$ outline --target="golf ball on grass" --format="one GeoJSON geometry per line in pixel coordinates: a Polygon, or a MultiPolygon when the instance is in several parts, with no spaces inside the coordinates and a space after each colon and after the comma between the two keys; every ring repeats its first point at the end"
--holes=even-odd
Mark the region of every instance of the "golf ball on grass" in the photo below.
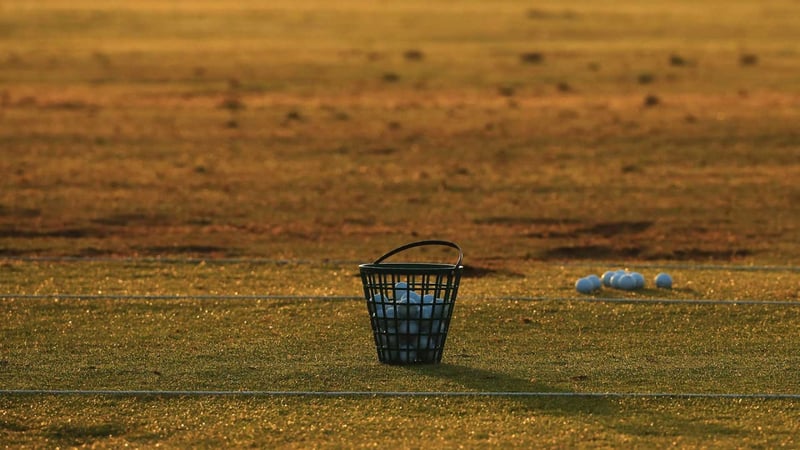
{"type": "Polygon", "coordinates": [[[618,270],[613,273],[613,274],[610,279],[610,281],[611,287],[615,288],[620,289],[619,282],[622,277],[628,274],[627,271],[623,270],[618,270]]]}
{"type": "Polygon", "coordinates": [[[640,273],[636,272],[634,272],[630,274],[634,279],[636,282],[634,289],[640,289],[644,287],[645,285],[645,280],[644,276],[640,273]]]}
{"type": "Polygon", "coordinates": [[[601,278],[602,284],[607,287],[612,287],[611,280],[614,275],[615,275],[615,271],[608,271],[604,272],[601,278]]]}
{"type": "Polygon", "coordinates": [[[595,290],[595,285],[589,278],[585,277],[577,280],[575,284],[575,288],[579,293],[584,294],[589,294],[595,290]]]}
{"type": "Polygon", "coordinates": [[[673,282],[672,277],[668,274],[663,272],[656,275],[654,280],[656,287],[666,289],[671,289],[673,282]]]}
{"type": "Polygon", "coordinates": [[[596,275],[592,274],[585,277],[588,279],[592,282],[594,291],[595,290],[597,290],[601,288],[603,284],[601,278],[596,275]]]}
{"type": "Polygon", "coordinates": [[[626,290],[634,290],[637,284],[635,279],[632,275],[628,274],[620,275],[616,282],[616,284],[619,289],[626,290]]]}

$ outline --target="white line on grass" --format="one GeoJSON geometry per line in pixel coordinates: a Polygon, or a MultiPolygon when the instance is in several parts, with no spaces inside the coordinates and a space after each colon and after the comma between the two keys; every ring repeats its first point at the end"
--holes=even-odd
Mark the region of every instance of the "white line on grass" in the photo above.
{"type": "Polygon", "coordinates": [[[104,299],[105,300],[294,300],[298,301],[307,300],[363,300],[365,297],[357,296],[314,296],[292,295],[147,295],[143,294],[123,295],[85,294],[0,294],[0,298],[9,299],[24,299],[37,300],[48,299],[71,300],[79,299],[94,300],[104,299]]]}
{"type": "Polygon", "coordinates": [[[665,398],[688,399],[696,398],[705,399],[757,399],[800,400],[800,394],[788,393],[723,393],[617,392],[536,392],[514,391],[353,391],[290,391],[224,390],[88,390],[66,389],[2,389],[0,395],[75,395],[90,396],[94,395],[111,396],[161,396],[170,397],[227,396],[260,397],[508,397],[573,398],[665,398]]]}
{"type": "MultiPolygon", "coordinates": [[[[0,261],[39,262],[107,262],[130,263],[183,264],[197,264],[201,263],[216,264],[252,264],[297,265],[351,265],[356,266],[370,261],[324,259],[317,260],[305,259],[282,259],[253,257],[249,258],[175,258],[139,257],[43,256],[37,257],[15,256],[2,256],[0,261]]],[[[782,265],[728,265],[722,264],[660,263],[656,262],[650,263],[603,262],[564,261],[551,263],[557,265],[577,267],[616,267],[685,270],[719,270],[742,271],[800,272],[800,266],[782,265]]]]}
{"type": "MultiPolygon", "coordinates": [[[[69,300],[114,300],[118,301],[129,300],[199,300],[203,301],[226,300],[305,301],[309,300],[330,301],[363,301],[365,297],[357,296],[322,296],[278,295],[131,295],[77,294],[0,294],[0,299],[15,300],[44,300],[48,299],[69,300]]],[[[724,305],[747,305],[800,306],[800,301],[793,301],[745,299],[677,299],[651,298],[615,298],[593,297],[519,296],[501,296],[491,297],[465,296],[458,299],[463,300],[502,301],[525,301],[529,302],[550,301],[601,303],[654,304],[724,305]]]]}
{"type": "Polygon", "coordinates": [[[669,263],[659,263],[655,262],[651,263],[631,263],[619,262],[615,263],[595,262],[563,262],[562,266],[585,267],[593,267],[626,268],[631,269],[638,268],[643,269],[704,270],[717,271],[721,270],[738,271],[772,271],[777,272],[781,271],[796,272],[800,272],[800,266],[780,265],[741,265],[709,264],[669,263]]]}
{"type": "Polygon", "coordinates": [[[254,264],[277,265],[356,265],[371,261],[365,261],[326,259],[315,260],[307,259],[283,259],[254,257],[250,258],[171,258],[149,257],[118,257],[64,256],[42,256],[38,257],[14,256],[2,256],[0,261],[37,262],[97,262],[120,263],[149,264],[197,264],[201,263],[216,264],[254,264]]]}

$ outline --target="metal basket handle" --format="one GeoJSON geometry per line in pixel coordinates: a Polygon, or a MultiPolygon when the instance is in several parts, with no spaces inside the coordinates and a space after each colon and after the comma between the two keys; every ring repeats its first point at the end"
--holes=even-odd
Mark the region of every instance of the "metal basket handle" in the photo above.
{"type": "Polygon", "coordinates": [[[422,246],[433,245],[438,245],[450,247],[456,249],[458,252],[458,259],[455,265],[457,267],[461,265],[463,258],[462,248],[453,242],[441,240],[424,240],[406,244],[390,251],[374,261],[374,264],[378,264],[390,257],[396,254],[409,249],[422,246]]]}

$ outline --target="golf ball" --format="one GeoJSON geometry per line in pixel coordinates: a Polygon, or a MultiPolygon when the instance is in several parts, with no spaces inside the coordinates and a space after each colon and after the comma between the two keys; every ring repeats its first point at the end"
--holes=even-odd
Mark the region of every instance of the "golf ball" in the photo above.
{"type": "Polygon", "coordinates": [[[603,284],[601,278],[596,275],[592,274],[585,277],[588,279],[592,282],[593,288],[593,290],[597,290],[601,288],[603,284]]]}
{"type": "Polygon", "coordinates": [[[409,291],[409,288],[407,283],[402,281],[395,283],[394,289],[394,293],[395,299],[399,299],[400,298],[404,295],[408,295],[409,291]]]}
{"type": "Polygon", "coordinates": [[[409,302],[400,300],[396,307],[396,316],[401,319],[414,318],[412,319],[420,318],[420,306],[408,303],[409,302]]]}
{"type": "Polygon", "coordinates": [[[408,296],[408,302],[414,304],[419,304],[422,300],[420,295],[417,292],[413,291],[409,291],[408,296]]]}
{"type": "Polygon", "coordinates": [[[669,274],[665,273],[659,273],[654,279],[656,287],[661,288],[667,289],[671,289],[673,284],[672,278],[669,274]]]}
{"type": "Polygon", "coordinates": [[[398,354],[400,361],[405,362],[414,362],[417,358],[417,352],[412,348],[406,346],[405,348],[401,347],[401,349],[398,354]]]}
{"type": "Polygon", "coordinates": [[[631,290],[635,289],[636,285],[636,280],[632,275],[628,274],[624,274],[618,278],[617,283],[617,288],[624,290],[631,290]]]}
{"type": "Polygon", "coordinates": [[[418,321],[412,320],[407,320],[398,322],[398,332],[401,334],[419,334],[419,325],[418,321]]]}
{"type": "Polygon", "coordinates": [[[628,273],[624,270],[618,270],[614,272],[614,273],[611,277],[610,282],[612,287],[619,289],[620,288],[619,283],[619,282],[622,277],[628,273]]]}
{"type": "Polygon", "coordinates": [[[393,319],[395,316],[395,309],[391,304],[380,303],[375,306],[375,314],[377,318],[382,319],[393,319]]]}
{"type": "Polygon", "coordinates": [[[633,289],[640,289],[644,287],[645,283],[645,279],[643,275],[642,274],[637,272],[630,273],[636,282],[635,288],[633,289]]]}
{"type": "Polygon", "coordinates": [[[575,288],[579,293],[583,294],[587,294],[591,293],[594,289],[594,283],[588,278],[584,277],[576,281],[575,288]]]}
{"type": "Polygon", "coordinates": [[[607,287],[611,287],[611,278],[614,276],[615,272],[613,271],[606,271],[602,276],[602,284],[607,287]]]}

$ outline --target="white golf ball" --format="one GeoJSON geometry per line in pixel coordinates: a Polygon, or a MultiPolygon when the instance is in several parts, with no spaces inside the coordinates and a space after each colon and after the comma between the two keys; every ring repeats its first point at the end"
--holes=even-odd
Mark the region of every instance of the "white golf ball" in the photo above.
{"type": "Polygon", "coordinates": [[[410,297],[415,296],[419,297],[409,286],[407,282],[401,281],[396,283],[394,287],[394,291],[395,299],[399,299],[405,296],[410,297]]]}
{"type": "Polygon", "coordinates": [[[673,283],[672,278],[669,274],[665,273],[659,273],[654,280],[656,287],[661,288],[667,289],[671,289],[673,283]]]}
{"type": "Polygon", "coordinates": [[[414,335],[419,333],[419,325],[418,321],[412,320],[402,320],[404,321],[399,321],[398,326],[398,332],[401,334],[414,334],[414,335]]]}
{"type": "Polygon", "coordinates": [[[392,303],[392,299],[388,297],[384,296],[380,294],[376,294],[372,296],[372,302],[375,303],[375,307],[378,308],[385,303],[388,304],[392,303]]]}
{"type": "Polygon", "coordinates": [[[636,272],[631,273],[631,275],[634,279],[636,282],[635,288],[633,289],[640,289],[644,287],[645,285],[645,280],[644,276],[640,273],[636,272]]]}
{"type": "Polygon", "coordinates": [[[413,291],[409,291],[407,297],[407,302],[411,304],[417,304],[421,303],[422,299],[420,295],[417,292],[413,291]]]}
{"type": "Polygon", "coordinates": [[[420,306],[419,306],[405,302],[398,302],[396,309],[396,316],[401,319],[407,319],[411,318],[415,319],[420,318],[420,306]]]}
{"type": "Polygon", "coordinates": [[[619,283],[619,282],[622,277],[628,273],[624,270],[618,270],[614,272],[614,273],[611,277],[610,282],[612,287],[619,289],[620,288],[619,283]]]}
{"type": "Polygon", "coordinates": [[[395,318],[395,314],[396,312],[394,306],[384,303],[380,303],[375,305],[375,316],[380,319],[391,319],[395,318]]]}
{"type": "Polygon", "coordinates": [[[635,289],[636,285],[636,281],[634,277],[629,274],[626,274],[619,277],[617,284],[618,288],[624,290],[631,290],[635,289]]]}
{"type": "Polygon", "coordinates": [[[413,349],[401,349],[398,354],[400,361],[405,362],[412,362],[416,360],[417,358],[417,352],[413,349]]]}
{"type": "Polygon", "coordinates": [[[584,294],[590,294],[594,289],[594,283],[587,278],[581,278],[575,282],[575,287],[578,292],[584,294]]]}
{"type": "Polygon", "coordinates": [[[421,313],[420,318],[423,319],[427,319],[429,320],[433,318],[433,311],[434,305],[425,305],[421,307],[421,313]]]}
{"type": "Polygon", "coordinates": [[[601,278],[594,274],[592,274],[585,277],[588,279],[592,282],[593,288],[593,290],[597,290],[601,288],[603,284],[601,278]]]}

